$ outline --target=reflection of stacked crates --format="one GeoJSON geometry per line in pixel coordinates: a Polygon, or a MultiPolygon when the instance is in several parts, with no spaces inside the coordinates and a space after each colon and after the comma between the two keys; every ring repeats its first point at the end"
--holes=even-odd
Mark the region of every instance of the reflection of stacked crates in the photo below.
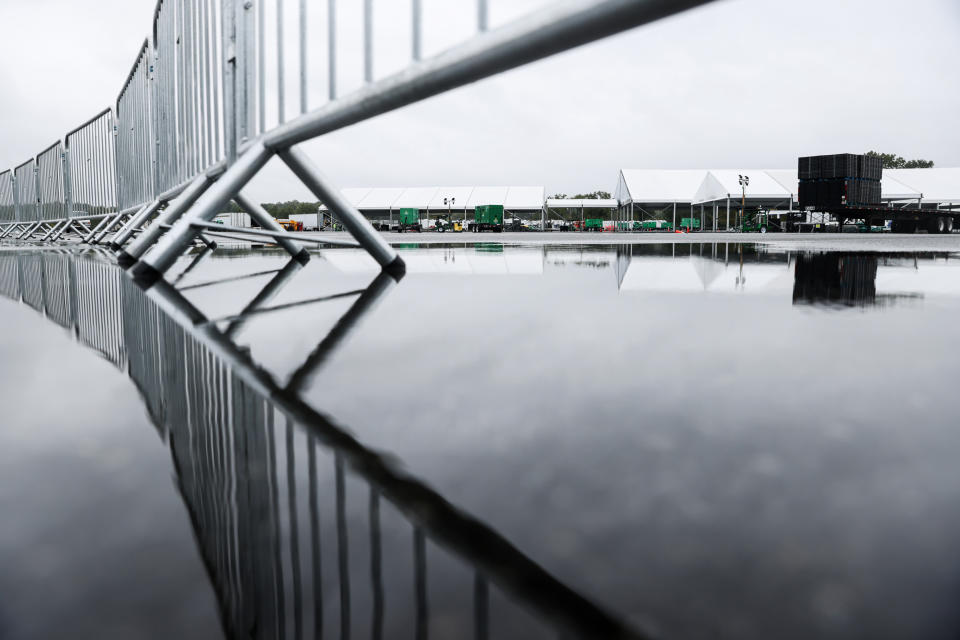
{"type": "Polygon", "coordinates": [[[801,208],[812,207],[816,209],[846,206],[872,206],[879,205],[881,201],[881,187],[882,167],[881,160],[878,156],[847,154],[800,157],[798,163],[798,200],[801,208]]]}

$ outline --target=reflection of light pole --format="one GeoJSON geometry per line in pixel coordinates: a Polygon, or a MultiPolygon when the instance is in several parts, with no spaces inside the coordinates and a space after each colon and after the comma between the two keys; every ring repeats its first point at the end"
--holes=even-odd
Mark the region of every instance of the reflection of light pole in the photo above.
{"type": "Polygon", "coordinates": [[[749,183],[749,177],[745,175],[739,175],[739,183],[742,189],[742,200],[740,216],[740,230],[743,231],[744,218],[745,214],[745,191],[746,187],[749,183]]]}

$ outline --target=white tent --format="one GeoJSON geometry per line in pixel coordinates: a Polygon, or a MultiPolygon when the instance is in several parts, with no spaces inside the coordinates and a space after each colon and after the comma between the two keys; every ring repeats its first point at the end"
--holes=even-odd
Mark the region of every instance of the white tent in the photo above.
{"type": "Polygon", "coordinates": [[[909,188],[918,195],[915,199],[921,199],[925,203],[947,204],[952,203],[960,204],[960,168],[935,168],[895,169],[885,169],[883,173],[885,180],[888,176],[909,188]]]}
{"type": "Polygon", "coordinates": [[[763,201],[788,202],[792,200],[793,193],[780,183],[765,170],[753,169],[741,170],[710,170],[704,178],[694,197],[694,204],[724,201],[729,198],[740,200],[743,195],[742,188],[739,182],[740,176],[749,177],[749,183],[745,189],[746,199],[755,203],[763,201]]]}
{"type": "Polygon", "coordinates": [[[649,204],[690,204],[698,187],[702,182],[707,170],[639,170],[621,169],[615,196],[621,205],[633,203],[642,205],[649,204]]]}

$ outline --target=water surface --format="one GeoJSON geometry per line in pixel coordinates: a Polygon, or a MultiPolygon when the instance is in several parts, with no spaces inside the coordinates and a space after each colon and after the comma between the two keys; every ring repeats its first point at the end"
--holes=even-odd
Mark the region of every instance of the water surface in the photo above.
{"type": "Polygon", "coordinates": [[[0,252],[0,397],[5,413],[0,439],[0,547],[1,637],[170,637],[534,637],[628,635],[672,638],[957,637],[960,582],[956,360],[951,344],[960,300],[960,263],[953,254],[800,251],[735,244],[535,246],[489,243],[403,248],[409,272],[400,282],[381,276],[362,252],[322,250],[303,270],[271,251],[228,251],[184,258],[168,275],[174,286],[141,291],[100,253],[11,250],[0,252]]]}

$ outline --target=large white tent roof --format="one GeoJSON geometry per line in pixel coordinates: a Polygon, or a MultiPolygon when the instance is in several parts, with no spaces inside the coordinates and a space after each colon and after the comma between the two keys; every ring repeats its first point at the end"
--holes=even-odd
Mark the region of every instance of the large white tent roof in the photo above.
{"type": "Polygon", "coordinates": [[[537,211],[543,208],[545,200],[545,188],[541,186],[459,186],[457,187],[416,187],[344,188],[342,193],[350,203],[362,211],[384,211],[392,209],[411,208],[432,211],[471,209],[479,205],[501,205],[509,211],[537,211]]]}
{"type": "Polygon", "coordinates": [[[742,175],[749,177],[749,183],[745,188],[746,197],[753,199],[790,199],[793,193],[781,184],[765,170],[712,170],[708,171],[694,197],[694,203],[712,202],[732,198],[740,198],[742,193],[738,178],[742,175]]]}
{"type": "Polygon", "coordinates": [[[925,201],[934,202],[960,202],[960,168],[935,168],[895,169],[884,169],[883,174],[885,180],[888,176],[908,187],[925,201]]]}
{"type": "Polygon", "coordinates": [[[706,172],[705,170],[639,170],[621,169],[616,196],[621,203],[635,202],[640,203],[690,203],[706,172]]]}

